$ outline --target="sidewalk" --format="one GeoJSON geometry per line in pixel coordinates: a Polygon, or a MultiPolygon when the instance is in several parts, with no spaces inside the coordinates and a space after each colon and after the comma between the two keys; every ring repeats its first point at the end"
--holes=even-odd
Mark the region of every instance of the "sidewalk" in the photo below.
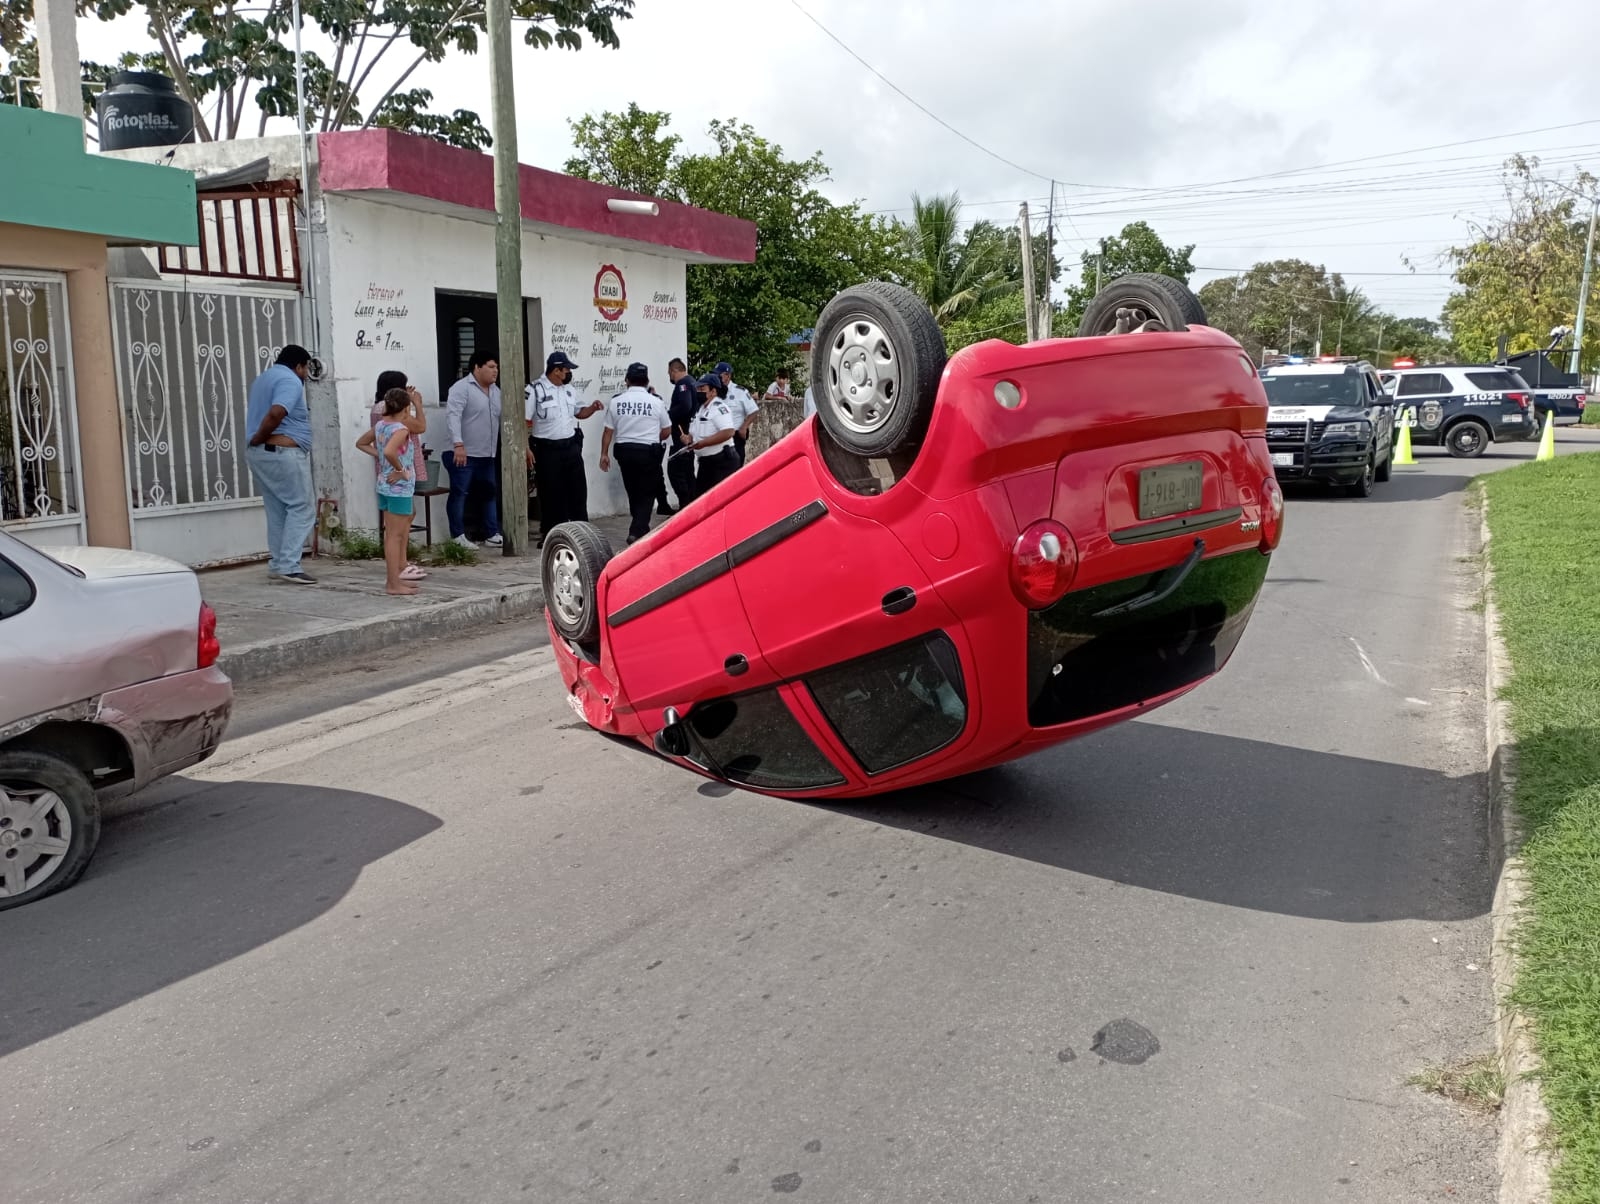
{"type": "MultiPolygon", "coordinates": [[[[382,561],[346,561],[327,556],[307,560],[305,568],[319,583],[313,587],[272,583],[267,578],[265,562],[200,572],[201,593],[216,612],[223,653],[220,665],[236,683],[256,680],[334,658],[363,655],[394,645],[399,627],[409,640],[436,638],[492,623],[540,616],[543,608],[539,552],[508,559],[495,549],[480,547],[478,565],[431,567],[418,595],[396,598],[385,593],[382,561]]],[[[618,551],[626,544],[627,516],[608,516],[594,520],[618,551]]]]}

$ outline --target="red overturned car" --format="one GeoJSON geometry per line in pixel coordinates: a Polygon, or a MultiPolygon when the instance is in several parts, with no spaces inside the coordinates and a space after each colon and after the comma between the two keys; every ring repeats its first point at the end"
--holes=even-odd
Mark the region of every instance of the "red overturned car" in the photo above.
{"type": "Polygon", "coordinates": [[[1197,299],[1175,279],[1137,274],[1108,284],[1085,315],[1079,338],[973,344],[949,358],[931,313],[911,292],[880,281],[845,290],[819,316],[809,365],[818,414],[620,555],[592,524],[565,523],[546,538],[542,564],[549,632],[571,706],[596,730],[636,740],[704,775],[764,793],[839,798],[879,793],[973,772],[1136,716],[1189,691],[1223,668],[1244,631],[1282,530],[1283,504],[1265,441],[1267,401],[1255,367],[1230,336],[1208,327],[1197,299]]]}

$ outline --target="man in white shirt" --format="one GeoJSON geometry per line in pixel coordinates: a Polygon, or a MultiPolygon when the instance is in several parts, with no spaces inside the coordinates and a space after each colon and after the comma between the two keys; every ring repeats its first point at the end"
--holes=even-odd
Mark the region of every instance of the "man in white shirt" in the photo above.
{"type": "Polygon", "coordinates": [[[718,364],[715,371],[726,391],[727,398],[726,407],[736,420],[737,430],[733,438],[733,445],[738,464],[742,466],[745,460],[745,447],[750,424],[760,407],[745,388],[732,381],[731,366],[726,360],[718,364]]]}
{"type": "Polygon", "coordinates": [[[608,473],[613,446],[629,501],[631,520],[627,541],[631,544],[648,533],[660,478],[664,443],[671,435],[672,424],[666,404],[650,390],[647,365],[635,362],[628,366],[625,377],[626,389],[607,403],[599,466],[608,473]]]}
{"type": "Polygon", "coordinates": [[[681,440],[685,447],[692,448],[696,461],[696,492],[699,496],[734,473],[739,466],[735,449],[730,445],[739,425],[729,406],[719,397],[720,377],[716,374],[706,374],[699,382],[700,407],[690,421],[688,433],[681,440]]]}
{"type": "Polygon", "coordinates": [[[535,482],[540,512],[540,545],[554,527],[568,521],[588,521],[586,472],[582,456],[582,436],[577,423],[602,409],[599,400],[581,407],[571,382],[573,370],[578,366],[559,350],[548,357],[545,375],[531,383],[525,391],[525,414],[530,430],[530,443],[535,459],[535,482]]]}

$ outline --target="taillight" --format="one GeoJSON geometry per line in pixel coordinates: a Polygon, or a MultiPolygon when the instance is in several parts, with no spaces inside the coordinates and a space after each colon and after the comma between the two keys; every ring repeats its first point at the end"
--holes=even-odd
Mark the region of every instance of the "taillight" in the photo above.
{"type": "Polygon", "coordinates": [[[1261,531],[1260,549],[1265,554],[1275,550],[1281,538],[1284,512],[1284,500],[1281,488],[1275,476],[1266,478],[1262,486],[1261,531]]]}
{"type": "Polygon", "coordinates": [[[1577,410],[1583,411],[1586,406],[1586,395],[1581,393],[1576,395],[1575,400],[1577,410]]]}
{"type": "Polygon", "coordinates": [[[1039,520],[1025,530],[1014,544],[1011,567],[1011,580],[1014,593],[1028,609],[1043,609],[1058,601],[1069,589],[1076,572],[1078,557],[1074,542],[1065,527],[1052,520],[1039,520]]]}
{"type": "Polygon", "coordinates": [[[197,668],[203,669],[213,666],[220,656],[220,643],[217,637],[217,618],[213,609],[203,601],[200,610],[197,652],[197,668]]]}
{"type": "Polygon", "coordinates": [[[1529,398],[1527,394],[1518,392],[1508,392],[1504,395],[1507,399],[1515,401],[1521,409],[1526,410],[1529,404],[1529,398]]]}

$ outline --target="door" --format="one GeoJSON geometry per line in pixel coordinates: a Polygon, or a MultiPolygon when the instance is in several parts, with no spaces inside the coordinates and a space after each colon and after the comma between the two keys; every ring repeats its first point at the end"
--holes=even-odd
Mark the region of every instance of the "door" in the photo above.
{"type": "Polygon", "coordinates": [[[38,544],[83,542],[84,529],[75,390],[64,276],[53,273],[32,273],[0,268],[0,524],[16,537],[38,544]]]}
{"type": "MultiPolygon", "coordinates": [[[[499,334],[497,301],[494,294],[435,290],[436,336],[439,378],[439,396],[442,401],[451,386],[467,374],[472,357],[481,347],[498,351],[499,334]]],[[[530,380],[544,369],[542,303],[540,299],[524,297],[523,380],[530,380]]]]}

